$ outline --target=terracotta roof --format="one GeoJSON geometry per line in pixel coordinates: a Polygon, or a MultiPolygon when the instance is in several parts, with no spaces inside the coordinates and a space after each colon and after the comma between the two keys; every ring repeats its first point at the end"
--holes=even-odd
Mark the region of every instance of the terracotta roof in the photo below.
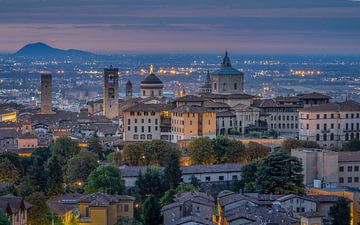
{"type": "Polygon", "coordinates": [[[122,110],[125,112],[136,112],[140,111],[151,112],[151,111],[155,112],[159,112],[169,110],[172,108],[172,105],[166,104],[151,104],[139,103],[131,106],[126,109],[122,110]]]}
{"type": "Polygon", "coordinates": [[[328,103],[317,106],[314,106],[302,109],[299,109],[299,111],[310,112],[315,112],[334,111],[342,112],[353,111],[360,111],[360,103],[350,100],[344,102],[328,103]]]}
{"type": "Polygon", "coordinates": [[[201,97],[193,95],[188,95],[174,99],[174,102],[203,102],[206,100],[202,97],[201,97]]]}
{"type": "Polygon", "coordinates": [[[193,105],[183,105],[171,110],[172,112],[183,113],[200,113],[211,112],[215,112],[214,110],[204,107],[193,105]]]}
{"type": "Polygon", "coordinates": [[[338,161],[341,162],[360,162],[360,151],[343,152],[341,151],[339,152],[338,153],[338,157],[339,157],[338,161]]]}
{"type": "Polygon", "coordinates": [[[8,212],[10,210],[11,214],[16,213],[21,209],[28,209],[32,207],[33,206],[22,199],[24,198],[14,196],[10,194],[7,195],[1,196],[0,197],[0,210],[1,208],[4,212],[8,212]]]}
{"type": "Polygon", "coordinates": [[[221,112],[217,112],[217,117],[235,117],[236,115],[234,111],[225,111],[221,112]]]}
{"type": "Polygon", "coordinates": [[[317,92],[312,92],[314,93],[307,93],[299,94],[296,96],[300,98],[298,99],[329,99],[327,100],[331,99],[331,97],[317,92]]]}
{"type": "Polygon", "coordinates": [[[70,211],[77,208],[77,204],[81,198],[85,196],[85,195],[77,193],[69,193],[64,195],[63,195],[56,198],[48,202],[48,205],[51,210],[58,215],[61,216],[70,211]]]}
{"type": "Polygon", "coordinates": [[[97,193],[91,194],[87,196],[83,197],[79,200],[79,203],[88,203],[90,207],[91,206],[97,207],[104,206],[109,206],[110,204],[120,202],[121,200],[134,201],[135,201],[135,198],[131,196],[123,195],[109,195],[104,193],[98,192],[97,193]]]}

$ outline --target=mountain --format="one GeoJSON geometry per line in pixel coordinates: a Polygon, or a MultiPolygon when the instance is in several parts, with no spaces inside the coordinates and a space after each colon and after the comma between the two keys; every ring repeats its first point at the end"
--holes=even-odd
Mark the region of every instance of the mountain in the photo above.
{"type": "Polygon", "coordinates": [[[37,43],[31,43],[26,45],[19,50],[14,54],[15,56],[36,57],[65,57],[69,56],[76,57],[86,57],[94,55],[93,53],[74,49],[65,50],[57,48],[54,48],[44,43],[39,42],[37,43]]]}

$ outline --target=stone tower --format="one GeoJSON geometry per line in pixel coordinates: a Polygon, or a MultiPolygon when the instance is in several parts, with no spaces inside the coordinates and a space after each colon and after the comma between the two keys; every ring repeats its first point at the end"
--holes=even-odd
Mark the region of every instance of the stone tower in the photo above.
{"type": "Polygon", "coordinates": [[[113,68],[111,65],[110,68],[105,68],[104,71],[104,75],[103,106],[103,112],[104,116],[111,119],[117,117],[119,114],[119,72],[118,68],[113,68]]]}
{"type": "Polygon", "coordinates": [[[51,114],[55,113],[52,111],[52,77],[51,73],[47,72],[42,72],[41,75],[41,106],[40,113],[43,114],[51,114]]]}
{"type": "Polygon", "coordinates": [[[133,93],[132,84],[129,79],[126,84],[126,97],[127,99],[132,98],[133,93]]]}

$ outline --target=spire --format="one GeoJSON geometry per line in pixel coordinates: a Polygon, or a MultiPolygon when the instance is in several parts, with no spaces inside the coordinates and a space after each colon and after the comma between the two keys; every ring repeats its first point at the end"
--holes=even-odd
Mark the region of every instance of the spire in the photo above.
{"type": "Polygon", "coordinates": [[[154,68],[153,64],[150,64],[150,74],[153,74],[154,72],[154,68]]]}
{"type": "Polygon", "coordinates": [[[211,84],[211,79],[209,69],[207,71],[206,77],[205,84],[211,84]]]}
{"type": "Polygon", "coordinates": [[[224,58],[223,57],[222,67],[231,67],[230,57],[229,59],[228,55],[228,51],[226,50],[224,58]]]}

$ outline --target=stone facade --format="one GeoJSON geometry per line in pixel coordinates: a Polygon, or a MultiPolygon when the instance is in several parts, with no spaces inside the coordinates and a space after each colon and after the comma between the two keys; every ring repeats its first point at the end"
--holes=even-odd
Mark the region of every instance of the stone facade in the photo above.
{"type": "Polygon", "coordinates": [[[104,101],[103,108],[103,115],[111,119],[119,116],[119,112],[119,71],[117,68],[109,67],[111,68],[105,68],[104,71],[104,90],[103,97],[104,101]]]}

